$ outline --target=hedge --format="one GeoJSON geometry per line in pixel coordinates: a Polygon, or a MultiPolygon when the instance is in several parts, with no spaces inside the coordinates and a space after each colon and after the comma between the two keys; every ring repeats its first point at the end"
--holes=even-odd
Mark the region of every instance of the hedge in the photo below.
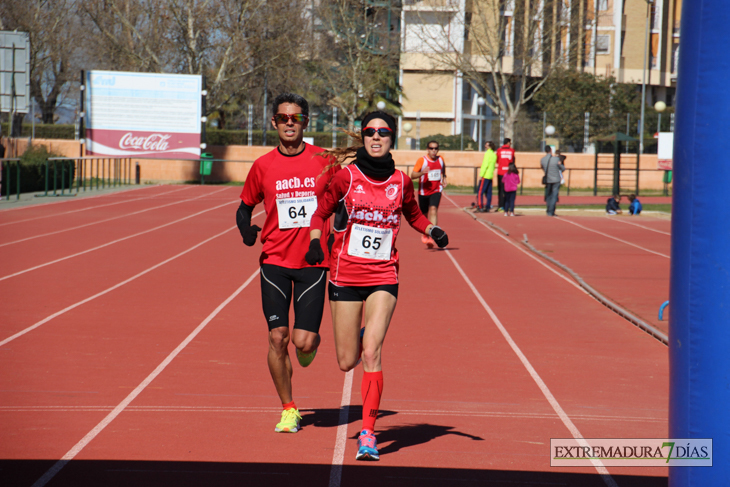
{"type": "MultiPolygon", "coordinates": [[[[42,145],[30,146],[20,158],[20,185],[21,193],[44,191],[46,182],[46,162],[49,157],[60,157],[60,155],[50,152],[42,145]]],[[[4,167],[2,196],[8,195],[8,188],[11,194],[17,193],[16,183],[17,179],[17,163],[5,162],[4,167]],[[6,170],[10,167],[10,173],[6,170]]],[[[62,183],[61,178],[63,174],[66,188],[69,184],[69,180],[73,180],[74,165],[68,161],[58,161],[55,166],[57,173],[56,184],[60,190],[62,183]]],[[[53,190],[54,176],[54,165],[51,161],[48,166],[48,188],[53,190]]]]}
{"type": "MultiPolygon", "coordinates": [[[[75,124],[35,124],[35,137],[45,139],[68,139],[73,140],[75,137],[75,124]]],[[[22,126],[22,132],[21,137],[31,137],[32,133],[32,125],[24,123],[22,126]]],[[[2,123],[2,134],[9,137],[10,131],[10,123],[2,123]]]]}

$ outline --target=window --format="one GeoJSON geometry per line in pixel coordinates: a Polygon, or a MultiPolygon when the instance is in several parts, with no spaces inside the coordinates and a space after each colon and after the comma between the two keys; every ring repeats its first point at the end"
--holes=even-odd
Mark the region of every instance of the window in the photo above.
{"type": "Polygon", "coordinates": [[[608,0],[597,0],[597,4],[596,4],[598,12],[599,11],[607,11],[608,9],[608,0]]]}
{"type": "Polygon", "coordinates": [[[596,35],[596,55],[605,55],[610,54],[610,45],[611,35],[596,35]]]}

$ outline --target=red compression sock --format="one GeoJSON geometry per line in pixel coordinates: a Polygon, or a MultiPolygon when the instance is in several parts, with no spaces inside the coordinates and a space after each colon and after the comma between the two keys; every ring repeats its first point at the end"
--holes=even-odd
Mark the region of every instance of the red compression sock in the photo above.
{"type": "Polygon", "coordinates": [[[283,404],[283,409],[297,409],[294,401],[289,402],[291,403],[283,404]]]}
{"type": "Polygon", "coordinates": [[[381,397],[383,389],[383,374],[380,370],[379,372],[364,372],[362,381],[361,390],[363,401],[363,424],[362,429],[374,431],[374,426],[377,416],[381,397]]]}

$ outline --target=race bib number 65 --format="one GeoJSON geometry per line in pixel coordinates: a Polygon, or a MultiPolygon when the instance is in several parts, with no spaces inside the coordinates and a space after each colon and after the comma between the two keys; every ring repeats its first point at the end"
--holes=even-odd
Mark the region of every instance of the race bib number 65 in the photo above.
{"type": "Polygon", "coordinates": [[[285,199],[276,199],[279,224],[279,229],[286,229],[304,227],[309,227],[312,216],[317,208],[317,200],[316,196],[304,197],[285,199]]]}
{"type": "Polygon", "coordinates": [[[385,229],[366,226],[358,224],[353,224],[351,230],[348,248],[348,254],[354,256],[376,260],[389,260],[391,255],[392,237],[393,233],[392,229],[385,229]]]}

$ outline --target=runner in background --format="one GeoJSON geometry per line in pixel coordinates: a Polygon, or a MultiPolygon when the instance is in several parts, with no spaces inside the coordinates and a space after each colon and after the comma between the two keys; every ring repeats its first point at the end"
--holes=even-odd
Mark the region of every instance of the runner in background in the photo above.
{"type": "Polygon", "coordinates": [[[498,187],[498,211],[504,211],[505,193],[503,179],[509,168],[509,165],[515,163],[515,151],[511,146],[511,138],[504,138],[504,145],[498,149],[496,153],[497,161],[498,187]]]}
{"type": "Polygon", "coordinates": [[[321,198],[311,224],[311,244],[305,258],[310,265],[319,265],[325,257],[320,240],[327,219],[335,213],[334,229],[335,238],[332,250],[329,292],[337,357],[341,370],[350,371],[362,357],[364,372],[361,387],[363,402],[363,422],[358,441],[357,460],[379,460],[374,428],[383,389],[383,375],[381,363],[382,346],[397,302],[399,257],[395,244],[403,216],[416,231],[431,236],[439,247],[448,246],[448,238],[443,230],[429,222],[421,213],[415,198],[412,180],[396,168],[390,151],[396,137],[396,122],[388,113],[377,111],[363,117],[361,134],[347,133],[363,145],[326,151],[334,158],[334,165],[342,165],[346,160],[354,158],[354,162],[335,174],[321,198]]]}
{"type": "MultiPolygon", "coordinates": [[[[441,195],[446,184],[445,162],[442,157],[438,155],[439,149],[439,145],[437,141],[433,140],[427,144],[427,155],[418,159],[411,173],[411,179],[419,178],[418,203],[423,216],[424,214],[433,225],[438,225],[438,208],[440,203],[441,195]]],[[[430,248],[435,247],[435,242],[428,236],[422,234],[422,242],[430,248]]]]}
{"type": "MultiPolygon", "coordinates": [[[[278,147],[255,161],[248,175],[241,196],[241,203],[236,215],[236,220],[245,245],[254,246],[261,227],[250,224],[254,207],[263,201],[266,212],[266,218],[261,236],[263,246],[260,258],[260,273],[263,310],[269,331],[268,367],[284,410],[274,431],[293,433],[298,432],[301,417],[292,397],[292,366],[288,351],[289,342],[293,341],[300,366],[307,367],[315,357],[320,342],[319,329],[323,312],[326,287],[327,255],[315,266],[308,265],[304,257],[309,247],[309,228],[311,218],[317,208],[317,192],[322,192],[327,178],[319,178],[323,184],[315,188],[318,178],[328,164],[327,159],[317,155],[323,149],[303,143],[303,135],[308,123],[308,103],[302,96],[287,93],[278,96],[273,103],[272,125],[277,131],[281,143],[278,147]],[[294,299],[294,325],[291,335],[289,329],[289,309],[294,299]]],[[[320,223],[319,229],[325,232],[325,242],[329,231],[328,226],[320,223]]]]}

